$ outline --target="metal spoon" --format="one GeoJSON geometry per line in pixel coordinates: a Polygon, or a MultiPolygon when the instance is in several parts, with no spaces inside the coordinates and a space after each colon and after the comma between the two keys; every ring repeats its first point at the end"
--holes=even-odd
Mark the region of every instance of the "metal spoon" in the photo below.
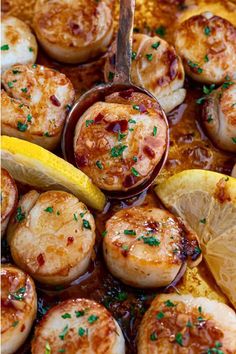
{"type": "MultiPolygon", "coordinates": [[[[145,89],[132,84],[130,80],[131,53],[132,49],[132,40],[134,16],[135,4],[135,0],[120,0],[120,8],[119,27],[117,40],[116,63],[114,79],[113,83],[104,84],[95,87],[83,94],[75,103],[67,118],[62,137],[62,151],[65,159],[76,167],[73,144],[75,128],[78,121],[81,116],[89,107],[98,101],[104,101],[105,97],[114,92],[126,91],[131,89],[135,92],[143,93],[154,99],[159,104],[155,97],[150,92],[145,89]]],[[[148,188],[160,172],[166,161],[169,147],[169,135],[168,122],[164,111],[162,110],[163,115],[167,128],[166,150],[161,159],[154,169],[148,180],[138,186],[131,188],[127,191],[104,191],[107,196],[111,198],[124,199],[133,197],[139,194],[148,188]]]]}

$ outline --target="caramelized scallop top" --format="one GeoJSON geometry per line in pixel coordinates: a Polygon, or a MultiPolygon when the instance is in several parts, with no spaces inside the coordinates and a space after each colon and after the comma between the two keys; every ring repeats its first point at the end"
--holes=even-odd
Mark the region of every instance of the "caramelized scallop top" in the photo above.
{"type": "Polygon", "coordinates": [[[74,142],[74,149],[77,166],[90,177],[96,185],[103,189],[113,191],[125,191],[132,187],[138,186],[149,178],[155,167],[161,159],[167,146],[167,128],[162,111],[157,103],[144,94],[135,93],[131,90],[113,94],[107,97],[105,102],[98,102],[93,105],[80,117],[76,127],[74,142]]]}
{"type": "Polygon", "coordinates": [[[32,354],[45,354],[46,350],[51,353],[56,353],[63,352],[71,354],[124,354],[125,350],[124,339],[121,331],[118,325],[109,312],[101,305],[93,301],[85,299],[78,299],[74,300],[68,300],[61,303],[49,310],[49,311],[36,328],[35,335],[31,345],[32,354]]]}
{"type": "Polygon", "coordinates": [[[143,317],[138,334],[138,354],[183,354],[187,353],[196,354],[203,353],[234,354],[236,351],[236,316],[234,311],[229,307],[222,303],[202,297],[196,298],[189,295],[165,294],[167,295],[159,295],[155,298],[150,307],[143,317]]]}
{"type": "Polygon", "coordinates": [[[24,341],[28,335],[36,315],[37,305],[37,297],[34,284],[32,279],[18,268],[8,265],[3,265],[1,269],[1,352],[4,354],[14,353],[24,341]]]}
{"type": "Polygon", "coordinates": [[[231,23],[224,19],[209,12],[206,12],[199,15],[193,16],[182,23],[176,31],[175,38],[175,46],[177,51],[180,55],[182,57],[187,74],[195,80],[202,82],[219,84],[224,82],[226,75],[235,75],[236,71],[236,29],[231,23]]]}
{"type": "MultiPolygon", "coordinates": [[[[183,87],[184,81],[184,70],[182,62],[180,58],[176,53],[175,48],[158,36],[151,37],[144,34],[134,34],[133,37],[132,56],[131,73],[131,79],[133,83],[146,89],[152,93],[159,101],[165,112],[168,112],[184,101],[186,91],[183,87]]],[[[116,47],[116,43],[114,42],[107,58],[105,66],[105,80],[109,81],[115,69],[115,62],[116,58],[115,53],[116,47]]]]}
{"type": "Polygon", "coordinates": [[[230,151],[236,153],[236,83],[233,81],[226,81],[222,86],[215,90],[205,99],[202,112],[203,120],[204,125],[208,134],[216,146],[224,150],[230,151]]]}
{"type": "Polygon", "coordinates": [[[84,61],[104,52],[111,39],[113,28],[113,21],[112,17],[111,4],[106,1],[85,0],[38,0],[36,3],[34,20],[33,21],[35,31],[38,39],[49,55],[62,62],[74,63],[84,61]]]}

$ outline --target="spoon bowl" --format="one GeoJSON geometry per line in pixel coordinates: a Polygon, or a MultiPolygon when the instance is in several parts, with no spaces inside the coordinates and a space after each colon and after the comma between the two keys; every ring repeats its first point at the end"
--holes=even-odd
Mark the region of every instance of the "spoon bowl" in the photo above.
{"type": "Polygon", "coordinates": [[[127,191],[110,191],[104,190],[104,193],[110,198],[119,199],[119,200],[133,197],[139,194],[148,188],[153,182],[160,172],[166,161],[168,155],[169,145],[169,136],[168,121],[165,113],[156,99],[150,92],[145,89],[132,84],[130,80],[131,51],[132,45],[132,38],[135,0],[120,0],[120,13],[119,28],[117,40],[117,53],[116,66],[114,79],[113,83],[103,84],[95,87],[83,94],[75,103],[67,117],[62,137],[62,151],[65,159],[76,167],[77,167],[74,153],[74,137],[76,126],[78,121],[85,111],[95,103],[99,101],[105,101],[105,97],[115,92],[120,92],[130,90],[134,92],[142,93],[148,96],[155,101],[159,106],[167,128],[166,145],[165,151],[161,159],[155,167],[148,179],[138,186],[129,188],[127,191]]]}

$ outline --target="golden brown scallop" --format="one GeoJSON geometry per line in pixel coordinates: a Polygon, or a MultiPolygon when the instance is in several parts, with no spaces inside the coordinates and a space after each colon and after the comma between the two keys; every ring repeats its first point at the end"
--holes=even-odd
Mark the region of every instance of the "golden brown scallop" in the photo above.
{"type": "Polygon", "coordinates": [[[145,95],[128,90],[113,94],[107,97],[105,102],[97,102],[84,112],[78,121],[76,128],[74,140],[74,149],[77,166],[91,178],[96,185],[105,190],[126,191],[131,187],[135,187],[148,180],[155,167],[161,159],[165,151],[167,144],[167,128],[161,108],[156,102],[145,95]]]}
{"type": "Polygon", "coordinates": [[[195,80],[200,82],[212,84],[212,83],[219,84],[223,83],[227,75],[235,77],[236,73],[236,29],[231,23],[224,19],[209,12],[206,12],[199,15],[194,16],[181,23],[175,34],[175,45],[177,52],[181,57],[187,74],[195,80]]]}
{"type": "Polygon", "coordinates": [[[18,193],[16,185],[14,180],[10,175],[7,170],[1,168],[1,237],[4,235],[9,219],[11,215],[14,211],[16,207],[17,203],[18,193]]]}
{"type": "Polygon", "coordinates": [[[1,92],[2,115],[1,126],[3,134],[20,138],[38,144],[50,150],[54,149],[59,143],[67,112],[71,105],[74,99],[74,90],[70,81],[64,74],[49,68],[39,65],[16,65],[3,73],[2,82],[6,91],[1,92]]]}
{"type": "Polygon", "coordinates": [[[125,344],[122,332],[119,326],[110,313],[101,305],[91,300],[85,299],[66,300],[51,309],[50,309],[36,328],[35,334],[31,346],[32,354],[39,354],[64,352],[68,354],[125,354],[125,344]]]}
{"type": "Polygon", "coordinates": [[[21,198],[15,215],[12,216],[8,229],[7,235],[12,256],[16,264],[22,269],[26,271],[34,278],[42,283],[53,284],[61,284],[68,283],[84,273],[89,264],[95,241],[95,227],[94,218],[85,205],[72,195],[66,192],[58,191],[50,191],[40,194],[32,190],[21,198]]]}
{"type": "MultiPolygon", "coordinates": [[[[174,47],[169,44],[164,40],[157,36],[153,37],[143,34],[134,34],[133,37],[132,58],[131,73],[131,79],[133,83],[146,89],[152,93],[158,100],[165,112],[169,112],[184,101],[186,94],[186,90],[183,88],[185,75],[182,62],[180,58],[176,53],[174,47]]],[[[107,58],[105,66],[105,81],[111,81],[115,67],[116,56],[115,58],[116,43],[114,42],[107,58]]]]}
{"type": "Polygon", "coordinates": [[[2,265],[1,270],[1,354],[11,354],[16,352],[19,347],[23,344],[29,334],[34,320],[36,316],[37,308],[37,296],[33,280],[29,276],[19,269],[10,265],[2,265]]]}
{"type": "Polygon", "coordinates": [[[125,283],[135,287],[148,288],[166,286],[172,282],[181,268],[183,262],[188,258],[191,266],[198,264],[201,260],[201,252],[199,248],[196,235],[185,227],[181,221],[167,211],[162,209],[145,207],[133,207],[133,208],[121,210],[108,220],[106,224],[106,230],[103,245],[103,252],[106,263],[111,273],[125,283]]]}
{"type": "Polygon", "coordinates": [[[232,354],[236,353],[236,314],[230,307],[217,301],[208,299],[205,297],[194,297],[190,295],[164,294],[166,295],[158,295],[153,301],[150,307],[143,317],[138,333],[138,354],[171,354],[175,353],[182,354],[196,354],[205,353],[232,354]]]}
{"type": "Polygon", "coordinates": [[[53,58],[59,61],[67,63],[76,63],[85,62],[105,52],[111,40],[113,32],[113,21],[111,5],[108,1],[82,0],[37,0],[35,8],[35,13],[33,21],[34,30],[40,43],[47,53],[53,58]]]}
{"type": "Polygon", "coordinates": [[[19,19],[13,16],[3,15],[1,23],[1,73],[8,69],[12,66],[16,64],[31,64],[35,63],[38,49],[36,40],[28,25],[19,19]]]}
{"type": "Polygon", "coordinates": [[[226,81],[223,85],[206,97],[203,107],[202,114],[203,119],[203,123],[208,134],[216,146],[224,150],[230,151],[236,153],[236,82],[230,81],[226,81]]]}

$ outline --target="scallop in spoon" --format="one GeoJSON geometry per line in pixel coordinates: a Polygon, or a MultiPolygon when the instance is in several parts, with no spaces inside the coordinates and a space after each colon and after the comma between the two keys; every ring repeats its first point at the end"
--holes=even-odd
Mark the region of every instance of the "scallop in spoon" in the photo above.
{"type": "MultiPolygon", "coordinates": [[[[130,80],[130,70],[135,0],[120,0],[120,15],[117,42],[116,65],[113,83],[100,85],[90,90],[80,97],[74,105],[67,118],[62,138],[62,150],[65,159],[79,168],[89,176],[97,186],[104,190],[108,197],[119,199],[129,198],[138,195],[149,187],[160,172],[165,163],[168,154],[169,142],[169,131],[167,118],[159,103],[152,94],[143,88],[133,85],[130,80]]],[[[152,57],[151,51],[156,49],[152,47],[146,56],[148,64],[152,57]]]]}

